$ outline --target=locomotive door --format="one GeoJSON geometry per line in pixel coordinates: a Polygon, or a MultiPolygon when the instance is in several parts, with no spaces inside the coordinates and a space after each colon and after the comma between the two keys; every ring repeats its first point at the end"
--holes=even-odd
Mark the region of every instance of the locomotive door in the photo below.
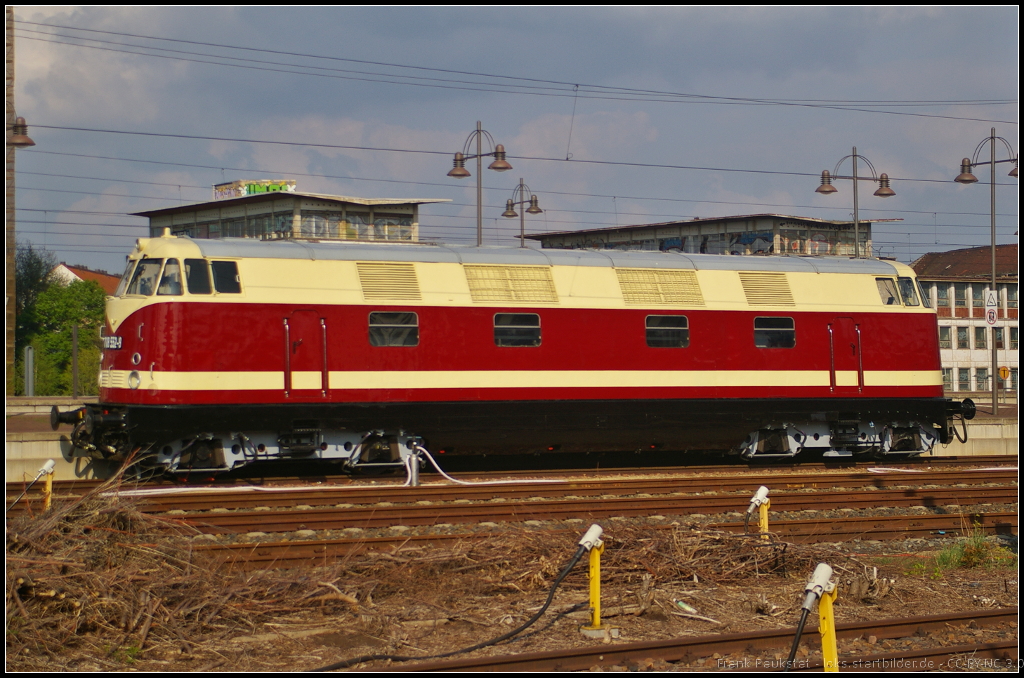
{"type": "Polygon", "coordinates": [[[322,399],[327,396],[328,384],[327,345],[327,333],[326,322],[316,310],[300,310],[283,319],[285,360],[284,365],[284,387],[285,397],[292,401],[322,399]]]}
{"type": "Polygon", "coordinates": [[[864,383],[861,333],[859,325],[850,317],[836,317],[828,324],[830,355],[830,385],[832,393],[843,394],[850,394],[862,392],[864,383]]]}

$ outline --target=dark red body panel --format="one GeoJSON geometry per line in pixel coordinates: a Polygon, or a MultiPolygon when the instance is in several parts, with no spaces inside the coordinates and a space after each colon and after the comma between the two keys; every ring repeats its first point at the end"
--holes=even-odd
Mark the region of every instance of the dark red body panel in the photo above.
{"type": "MultiPolygon", "coordinates": [[[[923,313],[852,313],[604,309],[289,305],[170,302],[149,305],[127,318],[118,329],[123,348],[104,353],[103,369],[167,372],[271,372],[285,377],[292,371],[375,372],[532,371],[693,371],[799,372],[862,369],[864,373],[895,372],[937,373],[940,368],[936,315],[923,313]],[[418,314],[419,340],[418,346],[373,347],[368,340],[368,316],[371,311],[409,311],[418,314]],[[541,319],[540,347],[497,347],[494,342],[493,315],[499,313],[537,313],[541,319]],[[683,315],[688,317],[690,341],[688,348],[654,348],[646,346],[645,317],[652,314],[683,315]],[[795,348],[757,348],[754,344],[754,318],[778,315],[795,319],[795,348]],[[130,357],[138,352],[139,365],[133,365],[130,357]]],[[[100,401],[111,404],[174,405],[317,402],[350,403],[580,400],[808,398],[942,398],[942,384],[923,386],[807,386],[783,381],[769,385],[605,388],[599,387],[456,388],[368,389],[303,390],[285,395],[285,390],[158,390],[102,389],[100,401]]]]}

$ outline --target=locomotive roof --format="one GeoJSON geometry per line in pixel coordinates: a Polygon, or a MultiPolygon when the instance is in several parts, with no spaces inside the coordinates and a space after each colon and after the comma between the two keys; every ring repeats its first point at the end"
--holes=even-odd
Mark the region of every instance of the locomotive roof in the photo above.
{"type": "MultiPolygon", "coordinates": [[[[360,242],[259,241],[241,238],[209,239],[194,239],[180,238],[198,247],[204,257],[331,260],[518,265],[545,265],[667,269],[845,273],[896,275],[906,268],[889,261],[816,256],[771,255],[767,256],[699,254],[609,250],[576,250],[417,244],[383,244],[360,242]]],[[[149,242],[167,241],[161,237],[149,242]]]]}

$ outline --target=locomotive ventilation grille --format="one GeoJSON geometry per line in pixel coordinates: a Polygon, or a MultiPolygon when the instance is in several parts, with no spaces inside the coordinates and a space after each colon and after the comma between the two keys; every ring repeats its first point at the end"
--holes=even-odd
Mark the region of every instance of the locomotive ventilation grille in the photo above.
{"type": "Polygon", "coordinates": [[[794,306],[795,304],[786,275],[782,273],[748,273],[740,272],[739,276],[748,304],[752,306],[794,306]]]}
{"type": "Polygon", "coordinates": [[[127,388],[126,374],[122,371],[116,372],[110,369],[100,371],[99,380],[99,384],[101,388],[127,388]]]}
{"type": "Polygon", "coordinates": [[[621,269],[615,269],[623,297],[627,305],[669,304],[676,305],[699,306],[705,305],[701,290],[694,271],[684,270],[621,269]]]}
{"type": "Polygon", "coordinates": [[[506,302],[557,303],[558,299],[550,267],[544,266],[504,266],[482,265],[463,265],[473,302],[506,302]]]}
{"type": "Polygon", "coordinates": [[[410,263],[393,263],[357,262],[357,270],[364,299],[368,301],[377,300],[420,301],[421,297],[419,285],[414,266],[410,263]]]}

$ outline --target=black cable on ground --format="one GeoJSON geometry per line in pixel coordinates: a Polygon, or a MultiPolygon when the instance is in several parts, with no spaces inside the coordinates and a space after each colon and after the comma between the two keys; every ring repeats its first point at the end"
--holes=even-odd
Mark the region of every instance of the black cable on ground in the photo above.
{"type": "Polygon", "coordinates": [[[792,646],[788,657],[785,664],[784,672],[789,672],[793,666],[793,662],[795,658],[802,635],[806,621],[809,615],[810,610],[805,607],[802,611],[800,619],[792,646]]]}
{"type": "Polygon", "coordinates": [[[536,614],[520,626],[513,630],[490,640],[465,648],[441,654],[426,656],[403,656],[387,654],[380,654],[366,655],[338,662],[316,669],[311,672],[331,671],[346,668],[363,662],[379,660],[389,660],[399,662],[445,658],[490,646],[517,635],[535,623],[546,612],[552,601],[555,593],[560,584],[582,557],[589,550],[581,544],[574,555],[556,578],[550,589],[546,602],[536,614]]]}

